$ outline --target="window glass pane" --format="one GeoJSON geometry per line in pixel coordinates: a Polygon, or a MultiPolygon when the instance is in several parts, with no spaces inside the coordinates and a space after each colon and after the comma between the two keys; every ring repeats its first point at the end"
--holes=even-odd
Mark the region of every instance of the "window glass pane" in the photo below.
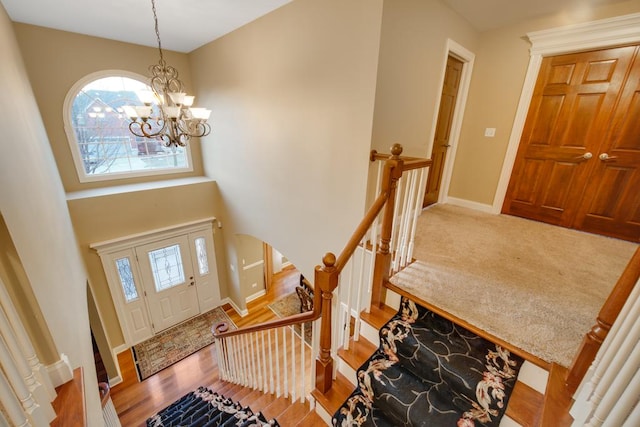
{"type": "Polygon", "coordinates": [[[159,292],[181,284],[185,282],[183,267],[179,245],[174,245],[155,250],[148,253],[155,284],[156,291],[159,292]]]}
{"type": "Polygon", "coordinates": [[[116,265],[118,272],[119,277],[126,301],[127,303],[138,299],[138,295],[134,280],[130,262],[129,258],[121,258],[115,260],[116,265]]]}
{"type": "Polygon", "coordinates": [[[195,240],[195,247],[196,251],[199,270],[199,275],[204,275],[209,273],[206,245],[205,239],[204,237],[200,237],[195,240]]]}
{"type": "Polygon", "coordinates": [[[117,174],[129,174],[133,172],[145,172],[156,169],[188,168],[185,147],[165,147],[160,141],[137,137],[130,132],[128,126],[130,121],[123,111],[123,105],[143,105],[136,95],[136,91],[149,89],[148,85],[130,78],[113,76],[98,79],[84,86],[77,94],[73,102],[70,117],[85,175],[90,176],[117,174]]]}

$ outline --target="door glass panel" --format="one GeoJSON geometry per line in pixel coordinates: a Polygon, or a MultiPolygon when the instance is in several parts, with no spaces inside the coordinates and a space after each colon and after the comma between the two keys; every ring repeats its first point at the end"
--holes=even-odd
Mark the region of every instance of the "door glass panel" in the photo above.
{"type": "Polygon", "coordinates": [[[195,240],[195,246],[198,264],[199,272],[200,275],[205,275],[209,273],[209,269],[207,255],[205,237],[200,237],[195,240]]]}
{"type": "Polygon", "coordinates": [[[138,295],[134,280],[130,262],[129,257],[117,259],[115,261],[119,277],[124,294],[126,302],[128,303],[137,299],[138,299],[138,295]]]}
{"type": "Polygon", "coordinates": [[[185,282],[184,272],[180,250],[180,246],[178,244],[151,251],[148,253],[156,290],[158,292],[162,291],[181,284],[185,282]]]}

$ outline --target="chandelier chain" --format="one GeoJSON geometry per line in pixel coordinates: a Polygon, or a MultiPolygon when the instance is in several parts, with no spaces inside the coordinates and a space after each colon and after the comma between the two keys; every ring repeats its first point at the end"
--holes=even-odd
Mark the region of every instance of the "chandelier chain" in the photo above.
{"type": "Polygon", "coordinates": [[[164,66],[163,52],[161,44],[161,40],[159,31],[159,27],[156,8],[155,1],[156,0],[151,0],[152,6],[152,10],[154,18],[155,27],[155,31],[157,39],[159,52],[160,59],[160,63],[164,66]]]}

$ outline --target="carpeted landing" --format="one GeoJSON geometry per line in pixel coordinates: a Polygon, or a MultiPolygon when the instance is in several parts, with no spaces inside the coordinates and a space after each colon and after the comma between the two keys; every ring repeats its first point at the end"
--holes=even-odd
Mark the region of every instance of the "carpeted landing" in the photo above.
{"type": "Polygon", "coordinates": [[[268,420],[260,413],[254,414],[249,407],[244,407],[238,403],[224,397],[204,387],[200,387],[196,390],[185,395],[146,421],[147,427],[193,427],[236,426],[244,427],[255,426],[279,426],[276,420],[268,420]]]}
{"type": "Polygon", "coordinates": [[[378,349],[357,371],[358,386],[334,415],[332,421],[334,426],[455,426],[462,427],[485,426],[498,426],[505,410],[523,360],[498,346],[462,328],[403,297],[398,313],[379,330],[380,344],[378,349]]]}

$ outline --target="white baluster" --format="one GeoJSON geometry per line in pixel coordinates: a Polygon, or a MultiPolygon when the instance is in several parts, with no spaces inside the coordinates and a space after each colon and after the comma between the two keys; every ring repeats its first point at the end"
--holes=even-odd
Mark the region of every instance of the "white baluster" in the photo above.
{"type": "MultiPolygon", "coordinates": [[[[636,338],[633,352],[623,365],[621,369],[615,372],[609,374],[616,377],[610,382],[610,386],[604,392],[601,401],[598,402],[592,417],[589,421],[588,427],[600,427],[604,421],[610,414],[615,405],[620,399],[625,389],[629,384],[631,378],[637,371],[640,366],[640,343],[636,338]]],[[[638,395],[635,393],[636,400],[638,395]]]]}
{"type": "MultiPolygon", "coordinates": [[[[347,265],[345,268],[340,276],[340,277],[345,276],[348,280],[348,286],[341,286],[346,294],[346,306],[344,310],[341,310],[343,314],[342,317],[341,337],[342,345],[345,350],[349,350],[350,323],[351,301],[353,290],[353,284],[354,264],[351,258],[348,262],[348,273],[347,270],[347,265]]],[[[339,305],[341,308],[342,304],[339,305]]]]}
{"type": "MultiPolygon", "coordinates": [[[[275,329],[274,332],[275,339],[276,363],[276,397],[280,398],[281,394],[281,390],[280,363],[280,349],[278,335],[279,329],[275,329]]],[[[286,360],[284,365],[286,367],[286,360]]]]}
{"type": "Polygon", "coordinates": [[[602,427],[617,427],[623,424],[624,422],[631,413],[634,407],[638,405],[640,398],[640,371],[639,366],[635,366],[636,370],[634,376],[627,386],[623,391],[622,395],[614,402],[614,406],[604,422],[602,427]]]}
{"type": "Polygon", "coordinates": [[[4,339],[0,339],[0,364],[6,375],[15,395],[21,402],[25,412],[34,426],[45,426],[49,425],[49,421],[46,415],[36,401],[26,385],[20,373],[15,365],[4,339]]]}
{"type": "MultiPolygon", "coordinates": [[[[599,365],[594,374],[594,380],[596,384],[594,391],[589,400],[590,406],[596,407],[599,403],[604,395],[605,391],[609,389],[616,376],[621,369],[625,361],[630,354],[635,345],[640,339],[640,316],[632,322],[628,322],[628,326],[621,327],[620,333],[614,337],[614,341],[622,341],[621,345],[613,347],[616,351],[607,352],[603,357],[601,365],[599,365]]],[[[634,306],[637,306],[637,310],[633,310],[634,314],[640,312],[640,300],[635,302],[634,306]]]]}
{"type": "Polygon", "coordinates": [[[57,394],[45,366],[41,363],[36,354],[29,336],[22,323],[2,280],[0,278],[0,303],[4,309],[6,315],[19,343],[23,356],[27,361],[39,384],[46,389],[48,397],[48,402],[52,402],[55,398],[57,394]]]}
{"type": "Polygon", "coordinates": [[[20,350],[20,346],[5,314],[4,309],[0,309],[0,333],[5,342],[11,358],[13,359],[13,364],[20,375],[29,392],[38,404],[43,415],[49,422],[55,419],[56,415],[50,403],[49,396],[46,389],[39,384],[27,361],[20,350]]]}
{"type": "Polygon", "coordinates": [[[403,186],[405,185],[405,180],[403,175],[397,182],[397,188],[394,206],[394,210],[392,224],[392,229],[391,238],[389,246],[392,258],[391,263],[390,272],[391,276],[396,270],[397,257],[398,249],[398,221],[397,221],[403,186]]]}
{"type": "Polygon", "coordinates": [[[291,371],[292,369],[291,378],[291,397],[292,401],[296,401],[296,359],[295,352],[296,354],[295,347],[295,334],[294,329],[290,326],[291,332],[291,371]]]}
{"type": "Polygon", "coordinates": [[[267,336],[268,340],[267,340],[269,352],[268,351],[269,359],[269,376],[270,382],[269,391],[270,393],[274,393],[275,389],[274,388],[274,384],[273,361],[273,350],[271,338],[271,330],[270,328],[267,332],[267,336]]]}
{"type": "Polygon", "coordinates": [[[418,186],[418,190],[416,193],[414,217],[410,234],[410,239],[408,248],[407,259],[407,263],[411,263],[415,242],[415,237],[418,219],[421,213],[422,209],[422,205],[424,197],[424,193],[426,188],[426,176],[427,178],[426,168],[420,168],[420,177],[418,186]]]}
{"type": "Polygon", "coordinates": [[[300,403],[304,403],[305,399],[306,380],[305,373],[306,369],[305,368],[305,325],[303,321],[300,325],[301,329],[301,337],[300,341],[301,345],[300,344],[301,352],[300,350],[301,381],[302,387],[300,399],[300,403]]]}
{"type": "Polygon", "coordinates": [[[360,320],[360,316],[362,308],[362,301],[363,293],[366,288],[364,285],[365,259],[367,254],[366,247],[366,235],[361,241],[359,249],[360,255],[360,260],[358,284],[357,289],[356,310],[354,324],[354,331],[353,338],[354,342],[359,340],[360,320]]]}
{"type": "Polygon", "coordinates": [[[256,355],[254,347],[254,337],[252,333],[248,334],[247,333],[250,344],[250,354],[251,370],[252,380],[251,385],[252,383],[252,388],[256,389],[258,381],[256,368],[255,355],[256,355]]]}
{"type": "Polygon", "coordinates": [[[13,425],[21,427],[26,426],[32,426],[22,406],[18,397],[12,393],[11,387],[1,369],[0,370],[0,402],[7,413],[12,424],[13,425]]]}
{"type": "Polygon", "coordinates": [[[285,398],[289,396],[288,379],[288,372],[287,355],[288,351],[287,350],[287,342],[286,337],[287,327],[281,328],[282,332],[283,340],[283,349],[284,359],[283,364],[284,378],[284,396],[285,398]]]}
{"type": "Polygon", "coordinates": [[[241,335],[242,339],[242,343],[243,363],[244,378],[243,385],[249,388],[251,379],[250,378],[250,364],[248,354],[248,345],[247,338],[246,334],[241,335]]]}

